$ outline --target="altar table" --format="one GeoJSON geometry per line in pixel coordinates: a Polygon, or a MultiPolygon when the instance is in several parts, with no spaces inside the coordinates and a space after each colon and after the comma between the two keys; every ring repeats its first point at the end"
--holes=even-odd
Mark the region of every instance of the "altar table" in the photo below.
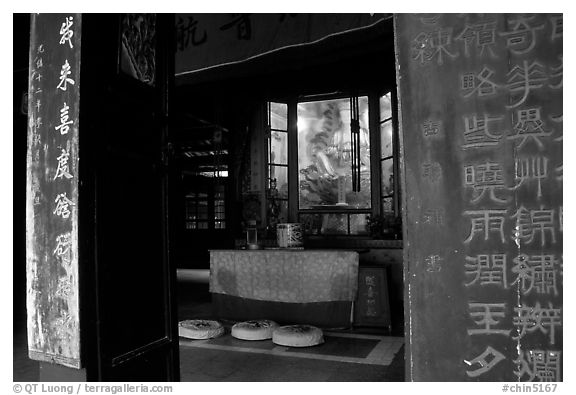
{"type": "Polygon", "coordinates": [[[210,250],[210,277],[209,281],[214,312],[218,317],[234,320],[269,319],[286,324],[307,324],[325,327],[339,327],[351,325],[353,303],[357,296],[359,255],[353,251],[273,249],[274,250],[210,250]]]}

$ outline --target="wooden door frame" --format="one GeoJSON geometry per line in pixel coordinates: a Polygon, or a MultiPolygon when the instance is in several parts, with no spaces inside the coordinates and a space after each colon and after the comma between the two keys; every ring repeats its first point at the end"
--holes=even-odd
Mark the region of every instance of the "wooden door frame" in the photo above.
{"type": "MultiPolygon", "coordinates": [[[[80,247],[80,288],[82,292],[80,309],[83,328],[81,335],[81,352],[88,381],[100,381],[105,380],[103,368],[102,341],[98,317],[101,312],[100,300],[98,295],[99,261],[98,253],[101,247],[97,229],[98,217],[98,181],[101,174],[99,153],[106,149],[105,143],[98,138],[98,125],[95,121],[98,115],[102,115],[101,107],[102,83],[106,92],[112,88],[112,83],[91,76],[98,75],[100,65],[92,59],[97,56],[108,56],[116,58],[116,69],[103,74],[119,76],[120,70],[120,14],[96,15],[87,14],[84,19],[85,25],[84,36],[85,48],[99,48],[98,54],[87,54],[88,60],[83,55],[83,69],[90,78],[84,85],[85,90],[81,100],[85,111],[81,115],[81,123],[83,127],[81,138],[82,144],[80,167],[80,178],[82,182],[79,188],[80,195],[85,197],[79,217],[80,224],[88,224],[81,228],[80,247]],[[103,17],[107,29],[115,30],[103,38],[102,33],[103,17]],[[111,42],[115,33],[117,46],[102,45],[101,41],[111,42]]],[[[168,297],[169,336],[171,342],[178,342],[176,287],[176,267],[171,265],[170,252],[169,218],[166,206],[170,188],[168,177],[165,175],[163,188],[164,248],[163,254],[168,266],[168,280],[171,285],[168,297]]],[[[156,116],[162,127],[163,162],[161,171],[166,171],[168,160],[167,141],[169,100],[174,84],[174,74],[161,71],[156,75],[166,75],[165,88],[161,93],[162,113],[156,116]]],[[[173,56],[167,55],[175,50],[175,43],[167,37],[173,37],[174,16],[170,14],[158,14],[158,23],[162,23],[165,29],[158,29],[166,35],[157,39],[169,44],[157,46],[166,52],[161,56],[167,61],[156,66],[165,70],[173,69],[173,56]]],[[[180,378],[178,346],[172,354],[173,380],[178,382],[180,378]]]]}

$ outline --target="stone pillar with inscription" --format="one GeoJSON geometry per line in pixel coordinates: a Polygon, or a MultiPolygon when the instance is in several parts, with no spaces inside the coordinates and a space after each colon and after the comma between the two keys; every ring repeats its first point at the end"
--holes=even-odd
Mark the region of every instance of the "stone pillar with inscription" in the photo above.
{"type": "Polygon", "coordinates": [[[78,274],[78,159],[80,78],[80,56],[81,14],[32,14],[31,19],[30,71],[29,82],[27,177],[27,245],[27,288],[28,346],[30,358],[78,369],[81,367],[78,274]]]}
{"type": "Polygon", "coordinates": [[[562,162],[563,14],[402,14],[395,17],[401,131],[404,161],[406,301],[409,317],[407,371],[409,380],[421,381],[562,381],[562,257],[563,167],[562,162]]]}

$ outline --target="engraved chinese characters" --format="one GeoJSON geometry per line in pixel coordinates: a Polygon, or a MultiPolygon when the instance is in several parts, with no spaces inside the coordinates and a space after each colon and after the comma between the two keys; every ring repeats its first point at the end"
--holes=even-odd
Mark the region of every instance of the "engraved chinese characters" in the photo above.
{"type": "Polygon", "coordinates": [[[413,337],[412,356],[415,380],[562,381],[562,236],[563,232],[562,95],[563,82],[562,15],[445,14],[423,15],[397,16],[402,122],[405,139],[408,226],[414,228],[407,241],[409,266],[410,310],[413,337]],[[432,336],[438,342],[427,349],[419,344],[432,336]],[[442,339],[441,333],[450,333],[449,339],[442,339]],[[443,213],[441,222],[436,213],[443,213]]]}
{"type": "Polygon", "coordinates": [[[27,209],[27,277],[28,345],[30,358],[43,361],[49,361],[76,368],[80,367],[79,303],[78,294],[78,128],[81,18],[80,14],[32,14],[31,26],[29,103],[27,209]]]}
{"type": "MultiPolygon", "coordinates": [[[[464,102],[463,108],[471,112],[464,116],[463,173],[465,204],[463,214],[469,225],[464,238],[466,286],[468,290],[469,315],[473,323],[468,328],[468,335],[485,337],[483,344],[473,339],[470,343],[481,346],[482,354],[468,353],[465,360],[467,376],[474,378],[487,373],[501,361],[511,358],[516,379],[533,381],[561,381],[561,344],[557,340],[562,328],[562,302],[560,290],[562,286],[561,254],[562,186],[554,176],[554,169],[562,169],[561,147],[562,125],[552,126],[552,118],[562,107],[562,62],[561,45],[549,45],[558,38],[558,24],[562,22],[562,16],[535,15],[531,16],[506,16],[506,30],[499,33],[509,53],[507,72],[494,60],[478,58],[484,70],[493,70],[490,74],[484,73],[482,82],[489,88],[478,94],[479,103],[464,102]],[[494,343],[491,335],[506,335],[508,343],[494,343]],[[485,352],[493,357],[488,365],[478,360],[485,352]],[[487,109],[480,116],[472,110],[487,109]]],[[[463,89],[460,96],[467,101],[470,90],[463,89]]],[[[466,77],[461,75],[462,89],[466,77]]]]}

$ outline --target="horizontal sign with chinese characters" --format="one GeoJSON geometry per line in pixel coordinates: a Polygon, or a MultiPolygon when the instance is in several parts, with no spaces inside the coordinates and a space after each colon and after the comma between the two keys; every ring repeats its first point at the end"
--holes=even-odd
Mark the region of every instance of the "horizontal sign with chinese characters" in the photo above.
{"type": "Polygon", "coordinates": [[[177,46],[175,70],[177,76],[215,66],[238,62],[285,47],[315,42],[330,35],[370,26],[390,16],[386,14],[345,14],[340,13],[322,14],[223,14],[176,14],[176,26],[177,46]]]}

